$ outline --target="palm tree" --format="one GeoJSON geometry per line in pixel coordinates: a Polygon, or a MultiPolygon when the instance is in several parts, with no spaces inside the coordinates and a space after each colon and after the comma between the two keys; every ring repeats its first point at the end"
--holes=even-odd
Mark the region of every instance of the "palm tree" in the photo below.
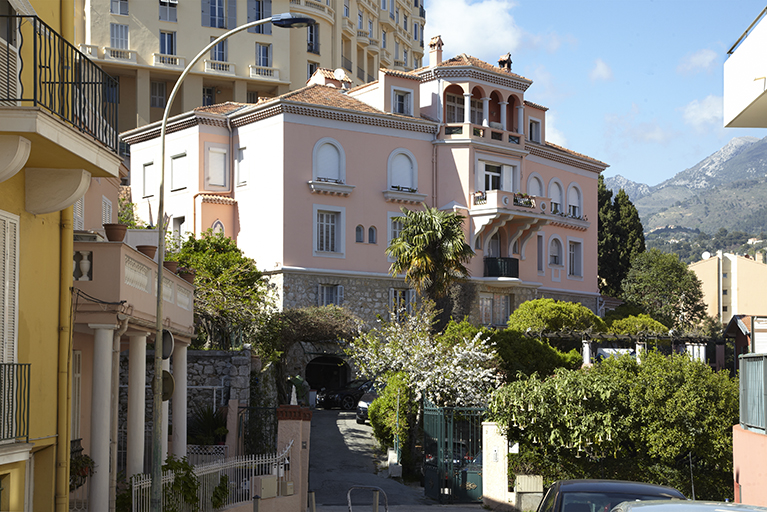
{"type": "Polygon", "coordinates": [[[429,207],[423,204],[424,210],[409,210],[402,208],[404,216],[396,218],[401,224],[402,228],[398,236],[393,239],[385,253],[394,260],[390,268],[390,275],[395,276],[404,272],[406,281],[420,296],[436,300],[445,297],[453,283],[469,276],[469,272],[465,265],[475,253],[466,242],[462,226],[464,217],[454,212],[448,212],[429,207]]]}

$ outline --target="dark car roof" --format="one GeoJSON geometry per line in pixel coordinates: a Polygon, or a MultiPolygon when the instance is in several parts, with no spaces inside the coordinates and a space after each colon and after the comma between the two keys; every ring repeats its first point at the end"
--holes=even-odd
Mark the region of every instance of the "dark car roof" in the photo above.
{"type": "Polygon", "coordinates": [[[564,480],[555,482],[554,485],[559,487],[559,492],[601,492],[666,495],[677,498],[685,498],[683,494],[674,488],[665,486],[638,482],[615,480],[606,480],[585,479],[581,480],[564,480]]]}

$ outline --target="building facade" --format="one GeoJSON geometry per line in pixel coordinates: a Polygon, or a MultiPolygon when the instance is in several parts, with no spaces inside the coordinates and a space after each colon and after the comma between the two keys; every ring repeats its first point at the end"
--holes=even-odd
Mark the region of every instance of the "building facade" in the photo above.
{"type": "Polygon", "coordinates": [[[290,12],[311,16],[318,24],[301,30],[287,30],[267,25],[252,28],[215,47],[187,78],[172,113],[179,114],[197,107],[230,101],[255,103],[258,97],[272,97],[302,87],[317,68],[343,69],[357,85],[375,80],[379,67],[390,67],[404,71],[420,67],[423,56],[423,32],[426,14],[421,0],[198,0],[190,1],[102,0],[75,0],[76,42],[79,48],[119,81],[120,130],[136,128],[161,119],[166,100],[186,64],[213,40],[232,28],[279,13],[290,12]]]}
{"type": "MultiPolygon", "coordinates": [[[[532,81],[511,72],[508,58],[496,67],[465,55],[442,62],[442,40],[436,37],[431,44],[433,66],[409,72],[380,70],[376,81],[349,90],[327,70],[316,73],[308,87],[255,105],[231,103],[186,112],[171,120],[166,141],[166,211],[171,217],[171,229],[179,236],[213,229],[229,235],[276,282],[281,308],[340,303],[371,323],[390,308],[415,300],[401,276],[391,277],[385,249],[400,228],[401,208],[421,208],[421,204],[458,212],[465,217],[465,235],[476,255],[468,265],[472,277],[461,299],[463,312],[479,323],[504,326],[511,311],[523,301],[543,296],[580,302],[597,312],[601,308],[597,283],[597,177],[607,164],[545,142],[545,108],[524,99],[532,81]]],[[[159,126],[154,124],[122,134],[132,146],[133,194],[140,218],[156,217],[159,144],[159,126]]]]}

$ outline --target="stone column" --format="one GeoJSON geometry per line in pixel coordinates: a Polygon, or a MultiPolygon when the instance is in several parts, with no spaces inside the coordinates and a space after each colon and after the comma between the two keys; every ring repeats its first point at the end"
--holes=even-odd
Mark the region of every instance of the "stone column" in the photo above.
{"type": "Polygon", "coordinates": [[[500,120],[503,130],[508,131],[513,131],[507,125],[507,110],[508,102],[499,102],[500,114],[500,120]]]}
{"type": "Polygon", "coordinates": [[[524,125],[524,106],[519,105],[521,106],[516,107],[517,109],[517,119],[518,117],[517,126],[517,133],[523,134],[523,136],[525,132],[524,125]]]}
{"type": "Polygon", "coordinates": [[[483,107],[482,122],[482,126],[488,127],[489,125],[489,104],[490,98],[488,97],[483,97],[482,100],[483,107]]]}
{"type": "Polygon", "coordinates": [[[187,344],[175,342],[173,356],[173,374],[175,382],[175,388],[172,400],[173,423],[172,442],[172,453],[178,458],[186,456],[187,442],[187,344]]]}
{"type": "Polygon", "coordinates": [[[109,510],[110,460],[109,446],[110,441],[111,382],[112,364],[112,352],[113,335],[116,325],[104,324],[89,324],[89,328],[95,331],[93,345],[91,421],[91,456],[95,464],[96,470],[91,478],[89,500],[89,507],[93,510],[109,510]]]}
{"type": "Polygon", "coordinates": [[[464,123],[471,123],[471,104],[472,94],[472,92],[464,93],[464,123]]]}
{"type": "MultiPolygon", "coordinates": [[[[168,400],[162,402],[162,446],[161,450],[163,463],[167,459],[168,453],[168,444],[169,404],[168,400]]],[[[162,366],[163,370],[168,371],[170,370],[170,359],[163,359],[162,366]]]]}
{"type": "Polygon", "coordinates": [[[146,335],[130,336],[129,356],[128,410],[127,415],[127,447],[126,476],[129,477],[135,474],[143,473],[145,433],[146,385],[146,335]]]}

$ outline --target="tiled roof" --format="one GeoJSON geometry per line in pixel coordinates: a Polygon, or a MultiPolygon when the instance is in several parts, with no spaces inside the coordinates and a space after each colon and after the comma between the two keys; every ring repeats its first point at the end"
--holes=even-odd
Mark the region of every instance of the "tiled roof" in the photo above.
{"type": "Polygon", "coordinates": [[[500,74],[507,75],[529,81],[528,79],[520,75],[508,71],[471,56],[464,53],[450,59],[441,62],[437,67],[460,66],[474,66],[489,71],[500,74]]]}
{"type": "MultiPolygon", "coordinates": [[[[320,75],[327,79],[338,80],[335,75],[335,71],[327,68],[319,68],[317,71],[320,75]]],[[[352,80],[348,78],[348,77],[344,71],[344,77],[339,81],[344,82],[352,83],[352,80]]]]}
{"type": "Polygon", "coordinates": [[[357,99],[350,96],[338,88],[315,84],[285,94],[275,98],[271,98],[270,101],[285,100],[310,104],[363,112],[381,114],[381,111],[357,99]]]}
{"type": "Polygon", "coordinates": [[[525,100],[524,103],[529,106],[545,111],[549,110],[548,109],[548,107],[545,107],[539,104],[537,104],[527,100],[525,100]]]}
{"type": "Polygon", "coordinates": [[[588,156],[568,149],[550,142],[546,141],[545,146],[549,147],[556,150],[563,152],[576,157],[589,160],[594,163],[601,166],[608,167],[610,165],[601,161],[588,156]]]}
{"type": "Polygon", "coordinates": [[[412,72],[408,71],[401,71],[385,68],[381,69],[384,73],[388,75],[393,76],[415,80],[420,80],[420,77],[412,72]]]}
{"type": "Polygon", "coordinates": [[[207,106],[203,106],[192,109],[196,112],[206,112],[210,113],[226,115],[232,113],[245,107],[250,105],[246,103],[228,102],[217,104],[207,106]]]}

